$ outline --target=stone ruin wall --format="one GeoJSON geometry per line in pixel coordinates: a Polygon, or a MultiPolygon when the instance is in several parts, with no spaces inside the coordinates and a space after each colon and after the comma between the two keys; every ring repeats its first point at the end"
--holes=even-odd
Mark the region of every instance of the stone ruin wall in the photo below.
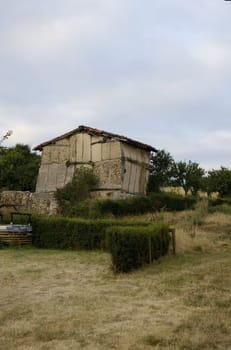
{"type": "Polygon", "coordinates": [[[0,210],[3,214],[5,211],[10,212],[15,212],[16,210],[20,212],[35,213],[51,215],[57,214],[58,210],[58,205],[53,193],[35,193],[19,191],[3,191],[0,195],[0,205],[2,206],[0,210]]]}

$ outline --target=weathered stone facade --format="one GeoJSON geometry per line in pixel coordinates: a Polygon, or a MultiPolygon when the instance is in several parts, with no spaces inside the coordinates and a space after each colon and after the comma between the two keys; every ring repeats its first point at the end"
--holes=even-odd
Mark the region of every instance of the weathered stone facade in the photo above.
{"type": "Polygon", "coordinates": [[[57,214],[58,208],[58,204],[55,199],[53,193],[35,193],[19,191],[3,191],[0,196],[1,210],[2,213],[6,212],[11,212],[16,210],[20,212],[37,213],[42,214],[53,215],[57,214]]]}
{"type": "Polygon", "coordinates": [[[35,149],[42,151],[42,158],[36,188],[36,193],[43,193],[52,192],[70,182],[76,169],[82,166],[91,167],[100,180],[99,186],[95,190],[96,196],[115,198],[133,194],[144,194],[148,177],[148,164],[151,151],[157,151],[152,147],[125,137],[83,126],[81,126],[76,129],[68,133],[37,146],[35,149]]]}

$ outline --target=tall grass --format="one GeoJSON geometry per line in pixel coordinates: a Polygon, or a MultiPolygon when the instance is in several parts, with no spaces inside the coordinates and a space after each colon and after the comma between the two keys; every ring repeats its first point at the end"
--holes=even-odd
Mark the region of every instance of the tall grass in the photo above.
{"type": "Polygon", "coordinates": [[[198,232],[198,227],[201,226],[205,219],[208,214],[208,200],[206,199],[202,199],[196,203],[195,208],[194,210],[189,212],[187,217],[186,218],[186,228],[190,233],[192,237],[195,237],[197,232],[198,232]]]}

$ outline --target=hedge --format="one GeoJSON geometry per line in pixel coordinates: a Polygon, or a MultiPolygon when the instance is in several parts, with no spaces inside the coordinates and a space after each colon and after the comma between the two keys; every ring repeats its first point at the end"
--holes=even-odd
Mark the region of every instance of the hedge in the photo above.
{"type": "Polygon", "coordinates": [[[96,200],[92,207],[92,211],[93,215],[99,216],[103,216],[112,215],[116,217],[130,215],[136,215],[145,213],[150,211],[152,207],[151,201],[148,197],[144,196],[136,196],[123,199],[100,199],[96,200]]]}
{"type": "Polygon", "coordinates": [[[70,249],[105,249],[106,245],[106,230],[108,227],[117,225],[124,226],[132,225],[137,226],[149,225],[141,221],[130,221],[111,219],[92,220],[80,219],[74,219],[59,217],[46,217],[38,216],[36,217],[32,217],[33,237],[32,242],[34,246],[41,248],[70,249]]]}
{"type": "Polygon", "coordinates": [[[163,255],[167,254],[170,241],[169,229],[168,225],[162,222],[149,223],[149,222],[113,219],[107,220],[94,220],[74,219],[58,217],[32,217],[32,224],[33,230],[32,241],[33,245],[39,248],[62,249],[83,249],[90,250],[101,249],[109,251],[112,257],[112,262],[115,270],[119,272],[127,272],[139,267],[144,264],[149,263],[163,255]]]}
{"type": "Polygon", "coordinates": [[[170,211],[181,211],[193,208],[197,201],[197,197],[189,195],[185,196],[180,195],[175,193],[167,192],[161,192],[159,193],[149,193],[148,198],[149,196],[151,203],[152,201],[152,208],[155,210],[164,209],[170,211]]]}
{"type": "Polygon", "coordinates": [[[209,206],[212,207],[223,205],[231,205],[231,197],[225,197],[227,198],[223,197],[224,198],[219,197],[215,199],[209,199],[209,206]]]}
{"type": "Polygon", "coordinates": [[[137,268],[145,264],[150,263],[155,259],[167,254],[169,248],[170,238],[168,225],[161,222],[157,222],[146,226],[129,226],[125,227],[119,226],[114,226],[107,229],[107,245],[108,249],[111,253],[113,266],[116,272],[128,272],[137,268]]]}
{"type": "Polygon", "coordinates": [[[197,200],[196,197],[190,196],[183,196],[172,193],[160,192],[162,193],[151,193],[147,196],[136,196],[118,200],[112,199],[99,199],[95,201],[92,205],[91,210],[91,215],[95,217],[103,217],[112,215],[118,217],[129,215],[138,215],[143,214],[148,212],[159,211],[163,209],[170,211],[179,211],[187,209],[191,209],[196,203],[197,200]]]}

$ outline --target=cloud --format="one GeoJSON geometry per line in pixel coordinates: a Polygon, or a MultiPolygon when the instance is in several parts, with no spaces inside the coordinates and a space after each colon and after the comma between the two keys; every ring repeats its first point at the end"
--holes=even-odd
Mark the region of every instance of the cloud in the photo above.
{"type": "Polygon", "coordinates": [[[213,151],[220,150],[224,152],[225,153],[227,149],[231,149],[231,130],[214,130],[203,137],[200,142],[203,149],[209,149],[213,151]]]}
{"type": "Polygon", "coordinates": [[[24,7],[25,13],[20,13],[20,4],[16,5],[16,10],[14,7],[14,20],[9,21],[8,25],[4,25],[0,36],[2,43],[0,50],[5,53],[16,55],[20,58],[33,63],[60,58],[74,48],[83,49],[88,46],[91,46],[94,40],[99,41],[103,37],[107,37],[108,33],[108,29],[112,29],[114,21],[116,18],[118,8],[113,1],[108,0],[90,1],[78,1],[76,2],[68,0],[64,5],[62,1],[48,1],[48,6],[44,8],[44,4],[37,3],[36,6],[30,1],[24,1],[24,7]],[[20,15],[17,15],[17,9],[20,15]]]}
{"type": "Polygon", "coordinates": [[[61,134],[83,124],[121,134],[170,151],[176,157],[201,162],[207,166],[224,161],[224,165],[230,165],[229,157],[231,122],[230,81],[231,77],[230,4],[223,2],[214,2],[207,0],[188,2],[181,0],[152,1],[130,0],[65,0],[49,0],[45,2],[32,0],[10,1],[0,3],[0,130],[14,129],[14,135],[9,142],[24,141],[34,145],[61,134]]]}
{"type": "Polygon", "coordinates": [[[31,63],[45,60],[54,59],[57,54],[61,56],[65,54],[65,50],[69,49],[70,45],[74,45],[80,47],[86,45],[86,42],[90,40],[98,34],[102,29],[99,28],[99,24],[95,23],[95,19],[90,15],[85,15],[84,17],[74,16],[67,18],[57,18],[40,21],[29,21],[21,23],[16,27],[12,28],[5,37],[5,45],[1,48],[6,52],[17,55],[20,58],[31,63]]]}

